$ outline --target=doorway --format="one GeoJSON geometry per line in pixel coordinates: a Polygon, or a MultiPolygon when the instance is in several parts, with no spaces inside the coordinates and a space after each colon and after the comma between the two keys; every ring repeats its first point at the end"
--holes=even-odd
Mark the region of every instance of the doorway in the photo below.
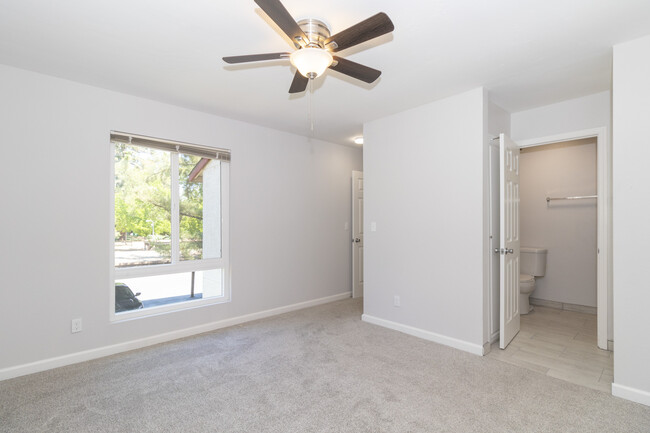
{"type": "Polygon", "coordinates": [[[494,358],[564,380],[610,393],[613,380],[613,332],[611,277],[611,185],[610,152],[605,128],[588,130],[529,140],[521,140],[517,143],[520,150],[532,149],[537,146],[587,139],[596,141],[596,181],[597,187],[596,222],[596,315],[539,306],[534,314],[521,316],[521,330],[505,350],[499,350],[496,342],[500,336],[499,322],[501,317],[499,285],[501,256],[492,252],[500,247],[500,166],[499,144],[492,142],[488,151],[490,179],[489,238],[489,257],[488,329],[492,350],[486,355],[494,358]]]}
{"type": "MultiPolygon", "coordinates": [[[[591,138],[596,141],[597,155],[597,252],[597,272],[596,278],[597,284],[597,343],[599,348],[607,350],[611,346],[613,323],[611,309],[612,302],[610,277],[611,261],[610,243],[611,238],[610,209],[611,173],[609,162],[609,152],[605,127],[590,130],[580,131],[535,139],[521,141],[517,144],[523,149],[554,143],[591,138]]],[[[499,296],[499,268],[500,256],[492,252],[500,247],[499,242],[499,167],[498,146],[491,144],[489,151],[490,183],[490,235],[489,250],[490,254],[489,265],[488,327],[490,342],[494,342],[499,336],[500,301],[499,296]]]]}

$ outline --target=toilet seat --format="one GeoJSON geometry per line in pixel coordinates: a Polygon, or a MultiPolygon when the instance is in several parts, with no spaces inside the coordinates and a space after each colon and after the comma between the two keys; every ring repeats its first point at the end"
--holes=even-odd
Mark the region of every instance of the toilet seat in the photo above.
{"type": "Polygon", "coordinates": [[[535,277],[527,274],[520,274],[519,280],[520,284],[523,283],[528,283],[533,282],[535,281],[535,277]]]}

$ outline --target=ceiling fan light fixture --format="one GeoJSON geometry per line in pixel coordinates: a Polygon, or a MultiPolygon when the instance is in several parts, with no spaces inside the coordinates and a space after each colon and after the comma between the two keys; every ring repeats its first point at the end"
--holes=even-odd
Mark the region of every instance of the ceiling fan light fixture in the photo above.
{"type": "Polygon", "coordinates": [[[302,49],[297,50],[290,55],[290,61],[298,70],[305,77],[312,79],[323,74],[328,67],[333,63],[333,57],[329,52],[321,48],[311,47],[307,47],[302,49]]]}

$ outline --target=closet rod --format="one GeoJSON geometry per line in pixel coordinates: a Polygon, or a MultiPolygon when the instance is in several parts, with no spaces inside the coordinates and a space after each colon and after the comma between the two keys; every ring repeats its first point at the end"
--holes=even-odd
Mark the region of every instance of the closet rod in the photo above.
{"type": "Polygon", "coordinates": [[[570,200],[591,199],[597,199],[598,195],[590,195],[586,196],[582,196],[562,197],[546,197],[546,199],[547,203],[551,201],[552,200],[570,200]]]}

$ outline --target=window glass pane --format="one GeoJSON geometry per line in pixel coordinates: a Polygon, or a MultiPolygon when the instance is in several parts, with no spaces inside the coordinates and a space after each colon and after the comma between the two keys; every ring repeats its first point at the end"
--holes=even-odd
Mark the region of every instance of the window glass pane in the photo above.
{"type": "Polygon", "coordinates": [[[221,222],[220,161],[180,153],[179,157],[180,237],[180,260],[195,260],[221,257],[221,222]]]}
{"type": "Polygon", "coordinates": [[[223,284],[223,272],[220,268],[215,270],[201,271],[132,278],[119,279],[115,281],[115,313],[148,308],[201,299],[220,297],[224,295],[223,284]]]}
{"type": "Polygon", "coordinates": [[[171,161],[169,152],[155,149],[116,143],[115,152],[115,267],[124,267],[171,263],[171,161]]]}

